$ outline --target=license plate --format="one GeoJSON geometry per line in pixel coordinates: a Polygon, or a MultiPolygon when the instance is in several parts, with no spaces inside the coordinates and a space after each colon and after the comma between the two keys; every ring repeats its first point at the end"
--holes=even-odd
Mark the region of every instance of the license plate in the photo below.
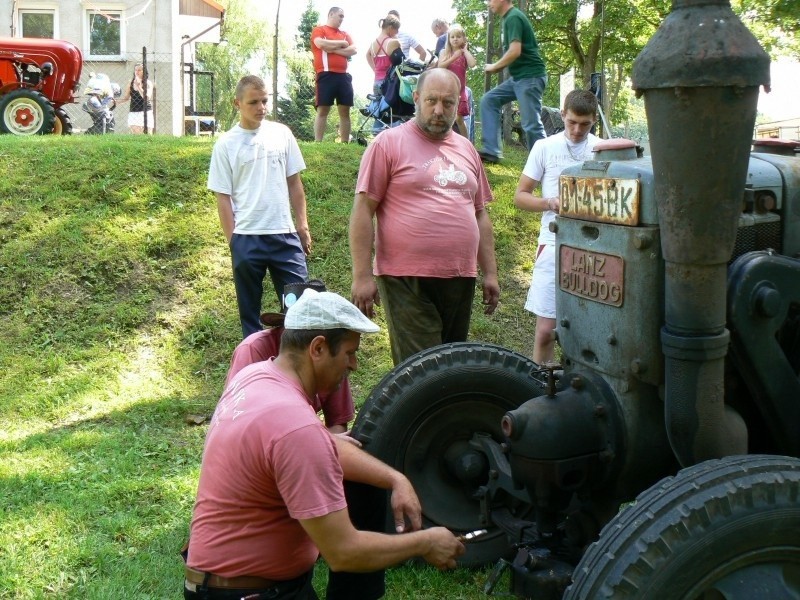
{"type": "Polygon", "coordinates": [[[559,278],[560,289],[570,294],[601,303],[617,307],[622,306],[624,295],[624,262],[621,257],[575,248],[565,245],[560,245],[559,278]]]}
{"type": "Polygon", "coordinates": [[[560,215],[599,222],[636,226],[639,222],[639,179],[632,179],[581,177],[562,175],[560,179],[560,215]]]}

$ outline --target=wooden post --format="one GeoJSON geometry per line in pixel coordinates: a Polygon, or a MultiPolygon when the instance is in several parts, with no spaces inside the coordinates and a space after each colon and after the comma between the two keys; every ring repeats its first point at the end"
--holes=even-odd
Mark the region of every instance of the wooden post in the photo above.
{"type": "Polygon", "coordinates": [[[273,82],[272,80],[273,88],[272,100],[273,106],[273,120],[277,122],[278,118],[278,47],[279,25],[279,19],[281,4],[281,0],[278,0],[275,23],[275,31],[273,41],[273,82]]]}

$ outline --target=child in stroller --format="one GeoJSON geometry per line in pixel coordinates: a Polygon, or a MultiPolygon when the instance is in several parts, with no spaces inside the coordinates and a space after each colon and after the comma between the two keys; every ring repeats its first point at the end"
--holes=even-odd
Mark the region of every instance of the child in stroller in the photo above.
{"type": "Polygon", "coordinates": [[[396,126],[411,119],[414,115],[415,109],[413,98],[413,93],[418,77],[429,65],[412,59],[404,59],[402,52],[398,49],[391,54],[392,65],[380,89],[380,94],[368,94],[367,99],[371,101],[368,106],[364,107],[360,111],[365,118],[361,123],[355,137],[359,144],[366,146],[369,141],[369,134],[376,135],[385,129],[396,126]]]}
{"type": "Polygon", "coordinates": [[[121,96],[121,89],[119,85],[111,82],[109,77],[102,73],[97,74],[91,73],[85,92],[88,96],[82,106],[83,110],[89,113],[93,123],[84,133],[91,134],[98,134],[113,133],[115,128],[115,120],[112,112],[116,105],[115,99],[121,96]]]}

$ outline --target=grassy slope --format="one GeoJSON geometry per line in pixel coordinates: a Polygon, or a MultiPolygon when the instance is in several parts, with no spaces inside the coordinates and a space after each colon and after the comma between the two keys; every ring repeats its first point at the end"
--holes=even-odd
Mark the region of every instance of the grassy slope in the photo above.
{"type": "MultiPolygon", "coordinates": [[[[0,598],[166,598],[179,596],[181,573],[177,551],[186,536],[206,427],[187,425],[187,416],[211,414],[233,349],[240,336],[227,250],[223,242],[212,196],[204,189],[211,144],[206,140],[124,136],[21,139],[3,135],[0,139],[0,389],[0,598]]],[[[539,219],[515,211],[512,198],[523,154],[510,155],[515,166],[490,168],[490,178],[497,200],[492,206],[503,295],[500,311],[489,319],[479,312],[478,296],[471,338],[498,343],[528,354],[532,336],[532,318],[522,310],[539,219]]],[[[350,282],[347,223],[361,147],[320,144],[302,146],[309,169],[304,173],[314,245],[310,274],[324,279],[330,289],[348,295],[350,282]]],[[[443,574],[414,566],[391,571],[388,598],[478,598],[485,574],[466,571],[443,574]]],[[[359,370],[352,379],[358,404],[391,365],[385,334],[364,337],[359,370]]]]}

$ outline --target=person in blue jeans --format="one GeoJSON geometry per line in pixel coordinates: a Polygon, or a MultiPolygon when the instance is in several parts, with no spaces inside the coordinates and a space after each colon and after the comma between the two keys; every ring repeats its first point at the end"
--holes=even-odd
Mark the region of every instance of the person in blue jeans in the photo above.
{"type": "Polygon", "coordinates": [[[512,0],[487,0],[489,8],[494,14],[502,17],[502,44],[504,53],[497,62],[485,64],[486,73],[497,73],[508,67],[510,77],[484,95],[479,106],[482,124],[482,150],[478,152],[484,162],[497,163],[502,159],[501,117],[502,106],[517,99],[526,144],[529,151],[536,141],[547,137],[541,119],[542,99],[547,80],[545,67],[532,26],[526,15],[512,4],[512,0]]]}

